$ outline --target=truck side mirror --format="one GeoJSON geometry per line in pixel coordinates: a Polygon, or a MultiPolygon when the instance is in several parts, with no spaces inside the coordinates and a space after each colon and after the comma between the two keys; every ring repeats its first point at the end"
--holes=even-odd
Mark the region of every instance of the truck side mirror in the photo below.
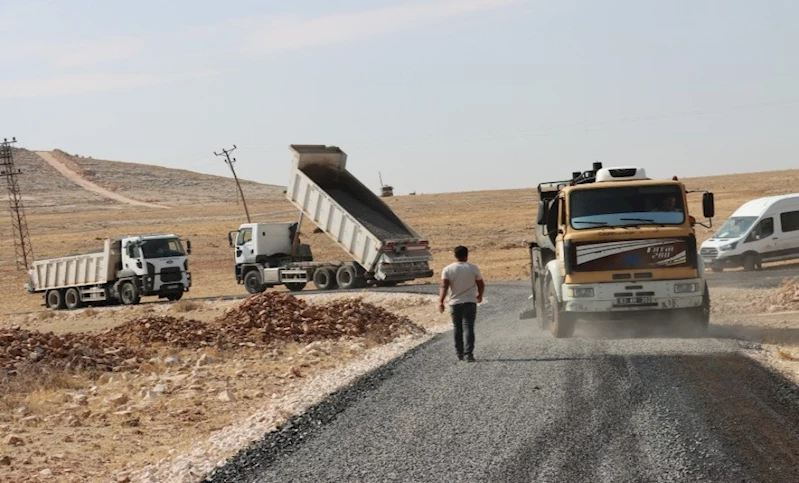
{"type": "Polygon", "coordinates": [[[546,202],[542,200],[540,200],[538,204],[537,220],[537,224],[540,225],[545,225],[547,206],[546,207],[546,202]]]}
{"type": "Polygon", "coordinates": [[[191,245],[191,241],[189,240],[187,240],[186,245],[186,253],[190,255],[192,250],[191,245]]]}
{"type": "Polygon", "coordinates": [[[128,244],[126,248],[127,250],[128,257],[132,258],[136,258],[134,246],[133,244],[128,244]]]}
{"type": "Polygon", "coordinates": [[[235,233],[239,233],[237,232],[228,232],[228,236],[229,246],[232,247],[234,246],[232,234],[235,233]]]}
{"type": "Polygon", "coordinates": [[[713,218],[715,214],[714,196],[713,193],[707,192],[703,194],[702,206],[703,204],[703,214],[705,218],[713,218]]]}

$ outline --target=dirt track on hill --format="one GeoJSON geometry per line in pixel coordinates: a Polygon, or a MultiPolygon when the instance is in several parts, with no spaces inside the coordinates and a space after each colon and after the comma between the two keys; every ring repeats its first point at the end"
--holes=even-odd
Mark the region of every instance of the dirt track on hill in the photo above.
{"type": "Polygon", "coordinates": [[[68,179],[84,189],[117,202],[127,204],[152,208],[168,208],[160,205],[138,201],[118,194],[101,187],[85,179],[70,169],[49,151],[37,151],[36,154],[47,162],[51,166],[68,179]]]}

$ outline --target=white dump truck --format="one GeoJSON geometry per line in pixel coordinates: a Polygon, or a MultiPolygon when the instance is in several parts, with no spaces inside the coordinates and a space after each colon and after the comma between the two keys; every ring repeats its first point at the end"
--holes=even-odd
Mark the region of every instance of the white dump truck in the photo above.
{"type": "Polygon", "coordinates": [[[147,235],[106,239],[102,251],[37,261],[33,263],[26,288],[29,293],[43,293],[46,306],[52,309],[77,309],[88,303],[117,302],[127,305],[138,304],[142,296],[156,296],[173,301],[179,300],[190,288],[191,282],[187,255],[191,253],[191,243],[187,240],[185,249],[180,238],[175,235],[147,235]]]}
{"type": "Polygon", "coordinates": [[[337,147],[318,145],[291,145],[294,155],[286,196],[300,211],[299,221],[294,223],[249,223],[241,225],[238,231],[229,233],[229,243],[235,250],[235,276],[250,293],[257,293],[275,285],[284,285],[291,290],[302,290],[311,280],[319,290],[360,288],[369,285],[387,286],[420,278],[431,277],[433,273],[428,264],[432,259],[428,242],[397,216],[385,202],[346,170],[347,154],[337,147]],[[351,261],[314,262],[311,247],[300,242],[299,233],[304,218],[308,218],[349,254],[351,261]]]}

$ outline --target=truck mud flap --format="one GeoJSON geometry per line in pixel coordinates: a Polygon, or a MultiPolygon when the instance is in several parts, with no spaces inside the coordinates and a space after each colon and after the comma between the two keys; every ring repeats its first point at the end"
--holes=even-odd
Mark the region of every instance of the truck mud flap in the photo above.
{"type": "MultiPolygon", "coordinates": [[[[537,313],[535,305],[533,300],[533,306],[534,307],[526,309],[519,314],[519,319],[522,320],[528,319],[532,319],[537,317],[537,313]]],[[[527,299],[532,301],[533,299],[532,295],[527,299]]]]}

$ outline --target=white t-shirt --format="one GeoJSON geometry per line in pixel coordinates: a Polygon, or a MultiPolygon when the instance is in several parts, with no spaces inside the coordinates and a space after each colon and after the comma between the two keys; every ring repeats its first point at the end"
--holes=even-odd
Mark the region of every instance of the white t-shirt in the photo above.
{"type": "Polygon", "coordinates": [[[444,268],[442,272],[442,280],[449,280],[450,284],[450,294],[449,305],[454,305],[464,303],[476,303],[478,291],[476,283],[477,280],[482,280],[482,276],[479,268],[474,264],[467,262],[455,262],[444,268]]]}

